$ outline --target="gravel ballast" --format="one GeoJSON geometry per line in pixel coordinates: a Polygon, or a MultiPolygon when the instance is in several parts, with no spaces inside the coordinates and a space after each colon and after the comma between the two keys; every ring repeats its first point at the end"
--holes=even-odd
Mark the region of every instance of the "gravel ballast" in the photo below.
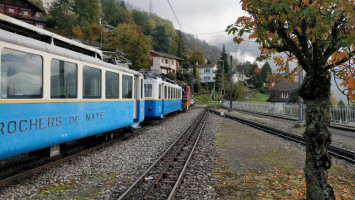
{"type": "Polygon", "coordinates": [[[182,132],[189,124],[195,118],[202,112],[202,109],[192,109],[187,112],[181,113],[165,120],[165,121],[156,126],[144,128],[134,133],[134,135],[120,141],[107,148],[95,152],[85,156],[81,156],[69,163],[65,163],[60,166],[46,170],[30,178],[27,178],[4,188],[0,188],[0,193],[1,199],[101,199],[117,198],[118,192],[126,188],[151,164],[157,159],[160,155],[182,132]]]}
{"type": "Polygon", "coordinates": [[[216,165],[216,161],[217,155],[215,145],[216,134],[219,126],[216,122],[216,116],[210,113],[205,125],[204,130],[201,136],[195,151],[193,157],[183,178],[182,183],[176,195],[176,199],[202,199],[207,200],[216,198],[216,195],[214,191],[214,187],[216,180],[214,177],[214,166],[216,165]]]}

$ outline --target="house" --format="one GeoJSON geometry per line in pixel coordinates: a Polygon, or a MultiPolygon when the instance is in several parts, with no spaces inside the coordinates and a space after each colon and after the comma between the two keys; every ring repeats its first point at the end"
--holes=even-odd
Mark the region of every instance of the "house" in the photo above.
{"type": "Polygon", "coordinates": [[[161,74],[165,74],[172,73],[176,74],[176,71],[182,68],[182,61],[184,61],[185,60],[176,56],[163,53],[154,51],[152,51],[154,50],[150,51],[151,65],[150,70],[156,71],[157,72],[161,74]]]}
{"type": "Polygon", "coordinates": [[[234,73],[233,72],[232,81],[234,83],[236,83],[240,81],[244,82],[245,81],[249,79],[246,75],[246,74],[241,73],[237,71],[234,73]]]}
{"type": "MultiPolygon", "coordinates": [[[[217,65],[215,64],[208,64],[204,65],[198,65],[195,67],[199,70],[200,82],[215,82],[215,73],[217,70],[217,65]]],[[[193,68],[189,67],[188,70],[191,73],[193,73],[193,68]]]]}
{"type": "Polygon", "coordinates": [[[40,28],[44,29],[47,21],[47,19],[43,17],[44,10],[43,10],[30,2],[31,1],[25,0],[0,0],[0,13],[7,15],[20,20],[34,25],[40,28]]]}
{"type": "Polygon", "coordinates": [[[269,91],[269,98],[266,100],[269,102],[287,102],[287,101],[289,98],[290,94],[289,94],[291,90],[296,89],[298,86],[298,82],[291,82],[287,80],[283,80],[275,84],[269,91]]]}

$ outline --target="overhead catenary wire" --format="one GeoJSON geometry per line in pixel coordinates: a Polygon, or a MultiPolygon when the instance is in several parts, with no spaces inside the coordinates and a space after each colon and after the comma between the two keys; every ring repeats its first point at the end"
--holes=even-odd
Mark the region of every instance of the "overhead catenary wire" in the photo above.
{"type": "Polygon", "coordinates": [[[179,20],[178,19],[178,18],[169,0],[166,1],[168,2],[171,9],[177,21],[182,32],[184,32],[179,20]]]}

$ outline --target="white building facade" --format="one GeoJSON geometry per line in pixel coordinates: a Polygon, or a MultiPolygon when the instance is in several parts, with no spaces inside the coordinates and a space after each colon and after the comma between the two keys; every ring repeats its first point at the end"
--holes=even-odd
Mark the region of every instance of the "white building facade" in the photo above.
{"type": "Polygon", "coordinates": [[[181,65],[180,63],[184,60],[182,58],[176,57],[176,56],[158,52],[152,51],[150,51],[151,61],[151,65],[150,69],[160,74],[165,74],[172,73],[176,74],[176,71],[183,67],[181,65]]]}
{"type": "MultiPolygon", "coordinates": [[[[200,82],[215,82],[215,78],[216,74],[215,73],[217,70],[217,65],[215,64],[209,64],[205,65],[199,65],[195,67],[199,70],[200,82]]],[[[193,68],[189,68],[189,72],[191,73],[193,72],[193,68]]]]}

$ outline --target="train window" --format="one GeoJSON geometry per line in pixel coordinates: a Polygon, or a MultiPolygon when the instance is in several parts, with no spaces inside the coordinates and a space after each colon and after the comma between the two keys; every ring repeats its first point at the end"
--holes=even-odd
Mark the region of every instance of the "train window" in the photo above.
{"type": "Polygon", "coordinates": [[[160,96],[157,98],[161,99],[161,84],[159,84],[158,96],[160,96]]]}
{"type": "Polygon", "coordinates": [[[37,98],[42,98],[43,94],[42,88],[43,84],[43,60],[41,56],[29,53],[27,53],[10,49],[4,48],[1,53],[1,98],[3,99],[12,98],[10,99],[37,98]]]}
{"type": "Polygon", "coordinates": [[[101,96],[101,71],[102,70],[94,68],[85,66],[83,68],[83,98],[100,98],[101,96]]]}
{"type": "Polygon", "coordinates": [[[114,72],[106,71],[106,98],[109,99],[119,98],[119,74],[114,72]]]}
{"type": "Polygon", "coordinates": [[[141,99],[145,99],[144,98],[143,94],[144,95],[143,91],[144,93],[143,88],[143,79],[141,79],[141,99]]]}
{"type": "Polygon", "coordinates": [[[152,97],[152,84],[145,84],[144,87],[144,96],[147,97],[152,97]]]}
{"type": "Polygon", "coordinates": [[[128,99],[132,98],[132,86],[133,82],[132,81],[132,77],[127,75],[123,75],[122,78],[122,98],[128,98],[128,99]]]}
{"type": "Polygon", "coordinates": [[[167,86],[165,86],[164,89],[164,99],[167,99],[167,86]]]}
{"type": "Polygon", "coordinates": [[[171,87],[168,87],[168,99],[171,99],[171,87]]]}
{"type": "Polygon", "coordinates": [[[51,98],[76,98],[77,96],[77,65],[73,63],[62,61],[63,60],[52,59],[51,62],[51,98]]]}

